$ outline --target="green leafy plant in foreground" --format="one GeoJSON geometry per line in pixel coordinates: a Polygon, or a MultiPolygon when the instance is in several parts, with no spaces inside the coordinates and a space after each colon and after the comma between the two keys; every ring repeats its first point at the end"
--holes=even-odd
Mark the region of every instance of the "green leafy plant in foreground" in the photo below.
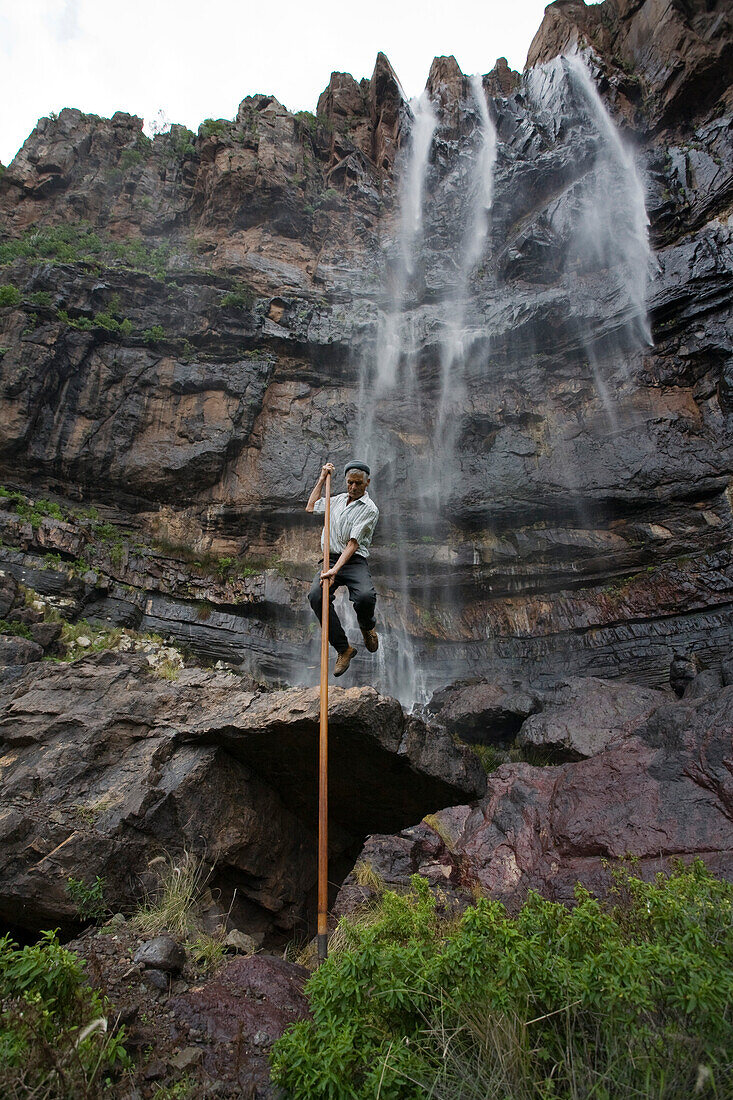
{"type": "Polygon", "coordinates": [[[339,923],[340,948],[314,973],[307,986],[313,1018],[293,1025],[273,1048],[273,1077],[293,1098],[353,1100],[436,1097],[445,1100],[560,1100],[625,1100],[629,1097],[684,1098],[695,1096],[729,1098],[733,1084],[733,924],[733,886],[716,880],[699,860],[647,884],[624,870],[614,872],[616,892],[606,905],[578,886],[575,906],[571,910],[532,894],[514,919],[498,902],[483,899],[452,922],[439,916],[426,882],[415,875],[410,894],[383,893],[377,919],[339,923]]]}
{"type": "Polygon", "coordinates": [[[85,962],[61,946],[53,932],[44,932],[37,944],[21,948],[7,935],[0,940],[0,1094],[8,1100],[32,1097],[47,1100],[73,1100],[99,1097],[103,1092],[103,1081],[108,1075],[128,1066],[129,1060],[124,1048],[124,1029],[112,1034],[108,1029],[108,1006],[100,994],[89,987],[84,974],[85,962]]]}

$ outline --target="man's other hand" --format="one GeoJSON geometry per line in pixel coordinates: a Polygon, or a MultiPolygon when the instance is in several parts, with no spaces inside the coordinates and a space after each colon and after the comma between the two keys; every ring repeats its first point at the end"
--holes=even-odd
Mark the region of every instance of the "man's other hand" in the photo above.
{"type": "Polygon", "coordinates": [[[334,567],[332,567],[327,570],[322,571],[320,576],[322,581],[326,579],[332,580],[336,577],[338,570],[334,567]]]}
{"type": "Polygon", "coordinates": [[[335,467],[333,463],[329,462],[324,464],[321,471],[321,477],[324,481],[328,474],[335,475],[335,467]]]}

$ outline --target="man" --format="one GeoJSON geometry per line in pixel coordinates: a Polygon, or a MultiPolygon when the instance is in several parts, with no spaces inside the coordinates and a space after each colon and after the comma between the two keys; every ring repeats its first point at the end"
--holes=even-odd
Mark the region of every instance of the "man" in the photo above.
{"type": "MultiPolygon", "coordinates": [[[[363,462],[348,462],[344,470],[347,492],[332,497],[330,507],[330,560],[315,577],[308,598],[314,612],[320,621],[322,606],[322,582],[330,579],[329,638],[338,655],[334,670],[335,677],[345,673],[358,650],[349,643],[333,604],[336,590],[343,584],[347,586],[367,650],[374,653],[379,647],[374,614],[376,595],[368,567],[369,549],[379,514],[378,509],[366,491],[370,482],[370,467],[363,462]]],[[[325,500],[321,497],[327,476],[336,472],[332,463],[326,463],[306,505],[306,512],[321,514],[325,513],[325,500]]],[[[321,539],[322,550],[324,546],[325,529],[321,539]]]]}

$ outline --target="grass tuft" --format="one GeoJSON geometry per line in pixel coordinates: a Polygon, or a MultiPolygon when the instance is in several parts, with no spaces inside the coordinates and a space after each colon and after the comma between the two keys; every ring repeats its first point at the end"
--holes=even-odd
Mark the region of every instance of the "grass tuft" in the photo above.
{"type": "Polygon", "coordinates": [[[146,898],[131,919],[132,926],[144,934],[155,935],[166,931],[174,937],[187,937],[196,931],[195,910],[213,869],[205,866],[204,860],[187,850],[177,859],[168,858],[161,876],[159,888],[154,895],[146,898]]]}

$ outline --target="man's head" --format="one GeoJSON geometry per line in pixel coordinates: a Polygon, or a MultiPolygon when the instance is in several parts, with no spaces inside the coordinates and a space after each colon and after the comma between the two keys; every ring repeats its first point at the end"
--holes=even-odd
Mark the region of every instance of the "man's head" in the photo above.
{"type": "Polygon", "coordinates": [[[345,474],[349,501],[353,501],[362,497],[365,493],[370,482],[369,475],[370,471],[369,467],[362,463],[349,463],[345,468],[345,474]]]}

